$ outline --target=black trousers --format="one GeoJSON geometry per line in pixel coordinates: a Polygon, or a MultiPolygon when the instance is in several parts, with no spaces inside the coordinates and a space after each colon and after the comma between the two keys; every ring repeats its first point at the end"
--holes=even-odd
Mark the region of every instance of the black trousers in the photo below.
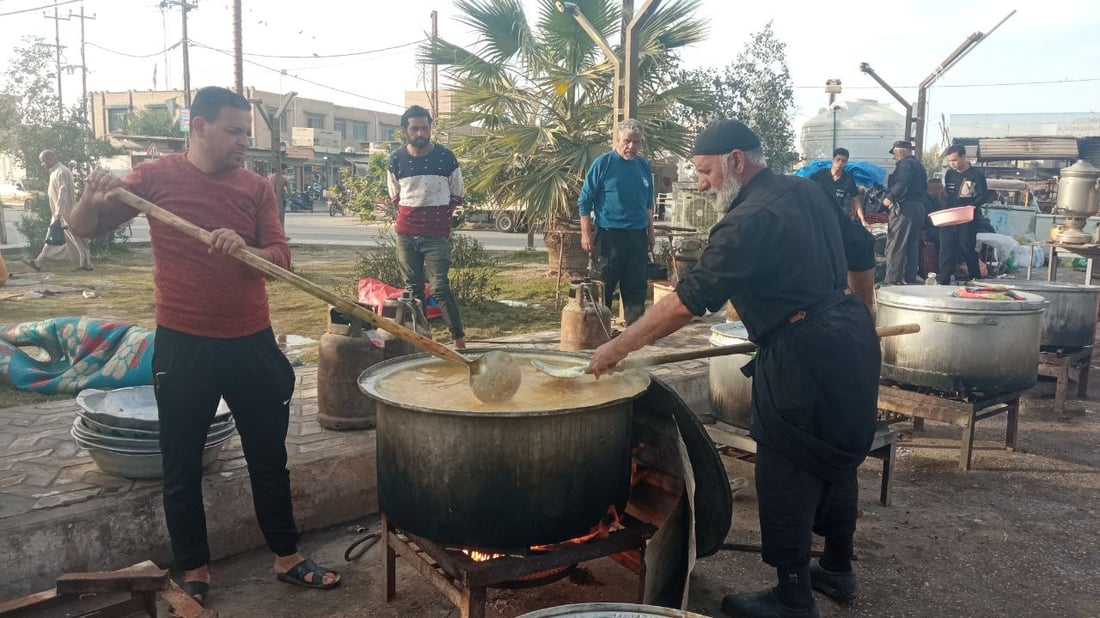
{"type": "Polygon", "coordinates": [[[758,442],[755,468],[756,484],[762,539],[762,560],[775,568],[796,566],[810,561],[812,533],[846,542],[849,547],[856,528],[858,485],[855,468],[846,478],[830,482],[796,465],[788,457],[758,442]]]}
{"type": "Polygon", "coordinates": [[[977,227],[974,221],[966,223],[939,228],[940,241],[939,252],[939,271],[937,275],[939,282],[944,285],[950,284],[951,275],[955,274],[957,265],[962,262],[966,262],[969,280],[980,278],[980,268],[976,246],[977,227]]]}
{"type": "Polygon", "coordinates": [[[289,406],[295,379],[292,367],[277,346],[271,328],[246,337],[222,339],[194,336],[160,326],[156,329],[153,365],[164,473],[163,502],[176,568],[193,569],[210,562],[203,497],[201,459],[207,434],[221,397],[232,410],[249,470],[255,513],[269,549],[280,556],[296,553],[298,535],[293,516],[285,442],[289,419],[289,406]]]}
{"type": "Polygon", "coordinates": [[[887,234],[885,283],[903,283],[915,281],[918,275],[919,257],[919,234],[925,215],[923,206],[919,201],[911,200],[900,203],[897,208],[892,208],[889,217],[887,234]]]}
{"type": "Polygon", "coordinates": [[[636,230],[598,228],[596,232],[596,245],[595,250],[600,262],[598,278],[605,284],[605,304],[610,308],[615,288],[619,288],[624,314],[627,324],[635,322],[644,314],[647,289],[647,271],[649,247],[648,242],[648,230],[644,228],[636,230]]]}

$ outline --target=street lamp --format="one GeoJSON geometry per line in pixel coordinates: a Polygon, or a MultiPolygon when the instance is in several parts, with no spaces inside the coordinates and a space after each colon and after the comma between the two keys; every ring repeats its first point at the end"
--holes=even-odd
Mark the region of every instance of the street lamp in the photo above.
{"type": "Polygon", "coordinates": [[[829,94],[829,104],[832,109],[833,118],[832,121],[832,151],[835,152],[837,145],[837,114],[838,106],[836,102],[836,96],[842,92],[842,82],[838,79],[827,79],[825,91],[829,94]]]}

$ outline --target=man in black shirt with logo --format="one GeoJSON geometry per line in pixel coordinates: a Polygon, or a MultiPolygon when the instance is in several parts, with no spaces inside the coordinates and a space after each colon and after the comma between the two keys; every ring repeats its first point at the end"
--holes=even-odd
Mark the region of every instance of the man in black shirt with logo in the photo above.
{"type": "Polygon", "coordinates": [[[874,434],[881,353],[870,311],[846,285],[846,271],[874,268],[873,245],[857,235],[842,235],[840,210],[814,182],[769,171],[758,135],[738,120],[722,120],[707,127],[696,140],[694,161],[701,190],[709,192],[719,204],[729,204],[727,213],[711,230],[709,243],[695,267],[680,281],[674,293],[664,298],[616,338],[596,350],[588,366],[597,377],[631,353],[675,331],[707,311],[718,311],[731,300],[758,349],[754,360],[741,371],[753,376],[751,436],[757,441],[756,474],[764,561],[777,569],[778,585],[758,592],[726,595],[721,608],[732,616],[779,616],[814,618],[819,615],[811,586],[844,603],[855,597],[856,579],[850,560],[857,510],[856,469],[866,456],[874,434]],[[825,537],[825,554],[821,562],[809,562],[812,534],[825,537]]]}
{"type": "Polygon", "coordinates": [[[836,200],[838,204],[851,219],[857,220],[866,228],[867,224],[861,204],[859,190],[853,177],[844,170],[851,156],[846,148],[838,148],[833,152],[832,165],[829,169],[822,168],[809,177],[823,186],[836,200]]]}
{"type": "MultiPolygon", "coordinates": [[[[977,208],[985,203],[988,192],[986,179],[982,171],[970,164],[963,145],[953,145],[947,149],[945,155],[950,169],[945,172],[945,192],[946,204],[948,208],[971,205],[977,208]]],[[[975,211],[975,218],[969,222],[956,225],[939,228],[939,281],[945,285],[949,284],[959,262],[965,262],[967,266],[967,279],[980,278],[980,268],[976,248],[976,220],[979,213],[975,211]]]]}

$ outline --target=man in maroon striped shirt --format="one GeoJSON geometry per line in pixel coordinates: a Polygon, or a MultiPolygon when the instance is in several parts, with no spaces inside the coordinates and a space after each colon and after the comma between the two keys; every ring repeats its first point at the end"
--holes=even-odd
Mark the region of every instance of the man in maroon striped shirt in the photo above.
{"type": "Polygon", "coordinates": [[[388,173],[388,191],[397,210],[395,230],[397,237],[397,256],[402,273],[413,295],[423,303],[425,282],[429,282],[431,294],[439,304],[457,349],[465,348],[465,337],[458,304],[449,285],[451,217],[455,207],[463,203],[464,187],[460,168],[454,153],[442,145],[431,141],[432,118],[429,110],[414,104],[401,117],[402,128],[408,142],[390,155],[388,173]]]}
{"type": "Polygon", "coordinates": [[[164,474],[164,509],[176,566],[184,571],[184,590],[203,603],[209,593],[210,559],[202,490],[202,458],[208,431],[222,397],[232,410],[248,466],[255,512],[269,549],[275,554],[274,568],[279,580],[314,588],[332,588],[340,582],[339,575],[308,560],[298,552],[285,445],[295,374],[273,338],[264,277],[228,254],[242,249],[286,269],[291,259],[272,188],[260,175],[242,168],[251,124],[251,105],[241,96],[221,87],[200,88],[191,106],[191,147],[186,153],[166,156],[140,165],[121,181],[105,172],[94,171],[70,220],[70,229],[85,237],[103,235],[139,213],[116,198],[113,191],[124,188],[211,232],[213,244],[209,247],[156,219],[149,220],[154,265],[156,334],[153,364],[164,474]]]}

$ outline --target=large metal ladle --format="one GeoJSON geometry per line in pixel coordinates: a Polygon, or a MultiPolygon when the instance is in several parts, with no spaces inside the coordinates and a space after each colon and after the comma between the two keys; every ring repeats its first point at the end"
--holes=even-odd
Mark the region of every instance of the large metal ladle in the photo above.
{"type": "MultiPolygon", "coordinates": [[[[378,315],[250,252],[241,249],[230,255],[263,274],[290,284],[352,316],[383,330],[443,359],[464,364],[470,372],[469,382],[473,393],[479,400],[490,403],[508,400],[518,391],[521,379],[519,365],[512,356],[502,351],[493,350],[475,358],[468,358],[460,353],[391,320],[378,315]]],[[[207,244],[212,245],[210,232],[124,189],[117,189],[111,192],[114,197],[139,211],[207,244]]]]}
{"type": "MultiPolygon", "coordinates": [[[[608,373],[616,372],[678,362],[736,354],[750,354],[758,348],[754,343],[744,343],[725,346],[631,358],[626,359],[608,369],[608,373]]],[[[531,363],[539,371],[556,378],[575,379],[591,373],[587,364],[561,365],[548,363],[538,359],[532,359],[531,363]]],[[[920,331],[920,324],[912,323],[878,327],[876,331],[879,337],[885,337],[915,333],[920,331]]]]}

